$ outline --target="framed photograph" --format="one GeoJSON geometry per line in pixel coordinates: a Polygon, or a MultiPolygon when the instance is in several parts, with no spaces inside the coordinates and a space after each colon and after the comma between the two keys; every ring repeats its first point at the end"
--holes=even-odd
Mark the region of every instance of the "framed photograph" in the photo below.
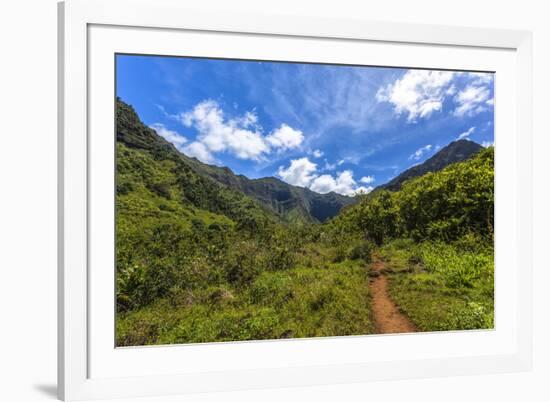
{"type": "Polygon", "coordinates": [[[65,400],[157,396],[171,394],[529,370],[531,366],[531,34],[527,32],[284,16],[215,13],[186,8],[182,1],[70,0],[59,4],[59,397],[65,400]]]}

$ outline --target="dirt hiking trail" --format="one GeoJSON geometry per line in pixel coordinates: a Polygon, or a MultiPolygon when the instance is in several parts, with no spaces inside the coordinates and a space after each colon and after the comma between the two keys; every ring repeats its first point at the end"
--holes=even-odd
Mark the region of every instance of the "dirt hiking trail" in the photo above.
{"type": "Polygon", "coordinates": [[[399,310],[395,303],[389,297],[387,273],[385,271],[385,267],[384,263],[376,254],[373,258],[373,262],[370,267],[370,288],[372,299],[372,309],[375,328],[375,332],[379,334],[396,333],[405,333],[418,332],[413,323],[402,313],[399,310]]]}

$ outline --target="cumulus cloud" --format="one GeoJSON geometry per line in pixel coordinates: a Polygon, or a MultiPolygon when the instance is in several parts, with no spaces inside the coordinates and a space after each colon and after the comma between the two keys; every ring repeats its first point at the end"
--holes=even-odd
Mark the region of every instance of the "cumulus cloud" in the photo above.
{"type": "Polygon", "coordinates": [[[303,187],[308,187],[316,176],[315,172],[317,169],[317,165],[309,160],[307,157],[304,157],[296,160],[291,160],[290,166],[286,169],[281,166],[278,170],[278,175],[286,182],[292,185],[303,187]]]}
{"type": "MultiPolygon", "coordinates": [[[[356,181],[353,178],[353,172],[350,170],[346,170],[339,173],[334,177],[329,175],[322,175],[315,178],[310,185],[310,189],[319,193],[326,194],[324,193],[335,192],[341,194],[350,196],[355,195],[358,190],[356,181]]],[[[367,187],[361,187],[362,191],[367,191],[367,187]]]]}
{"type": "Polygon", "coordinates": [[[475,131],[475,127],[470,127],[469,129],[464,132],[463,131],[460,135],[459,133],[458,139],[464,139],[469,137],[475,131]]]}
{"type": "Polygon", "coordinates": [[[475,115],[489,109],[494,104],[494,100],[491,96],[491,88],[494,76],[490,73],[475,73],[420,70],[409,70],[400,78],[384,87],[380,87],[375,95],[378,102],[387,102],[393,105],[394,111],[397,115],[406,114],[408,122],[414,122],[421,118],[427,118],[436,112],[442,111],[443,105],[446,98],[452,99],[455,105],[452,113],[458,117],[475,115]],[[462,89],[457,89],[458,84],[462,89]]]}
{"type": "MultiPolygon", "coordinates": [[[[263,135],[262,128],[259,124],[257,115],[253,112],[247,112],[241,116],[227,118],[217,102],[209,99],[198,104],[191,110],[180,115],[180,120],[185,126],[195,128],[198,133],[196,142],[201,143],[200,152],[204,157],[206,150],[210,154],[222,152],[227,152],[240,159],[251,160],[260,160],[273,150],[286,150],[299,147],[304,139],[303,133],[283,123],[282,125],[267,136],[263,135]]],[[[198,146],[194,146],[194,151],[198,150],[198,146]]]]}
{"type": "Polygon", "coordinates": [[[432,149],[432,145],[430,144],[427,145],[418,149],[412,154],[409,156],[409,160],[417,160],[421,159],[421,157],[432,149]]]}
{"type": "Polygon", "coordinates": [[[209,153],[224,152],[229,152],[241,159],[248,159],[259,160],[261,156],[269,151],[269,147],[260,132],[254,129],[249,129],[250,121],[245,118],[232,119],[226,120],[222,111],[217,103],[211,100],[201,102],[190,111],[182,114],[181,118],[184,125],[188,127],[193,127],[198,131],[197,142],[201,143],[207,149],[209,153]]]}
{"type": "Polygon", "coordinates": [[[413,122],[420,118],[425,118],[430,116],[434,112],[441,111],[445,96],[454,92],[455,90],[451,83],[454,76],[453,72],[421,70],[409,70],[404,76],[385,87],[382,87],[377,91],[376,98],[379,102],[388,102],[393,105],[395,113],[399,115],[406,113],[408,122],[413,122]]]}
{"type": "Polygon", "coordinates": [[[494,146],[494,141],[483,141],[481,145],[486,148],[493,146],[494,146]]]}
{"type": "Polygon", "coordinates": [[[205,145],[203,143],[195,141],[188,145],[183,148],[182,152],[189,156],[194,157],[205,163],[211,164],[215,162],[215,158],[205,145]]]}
{"type": "Polygon", "coordinates": [[[235,121],[237,122],[245,128],[253,127],[254,128],[258,128],[259,126],[258,121],[258,117],[255,112],[251,111],[248,111],[241,117],[236,118],[235,121]]]}
{"type": "Polygon", "coordinates": [[[334,192],[345,195],[352,196],[358,192],[365,193],[372,191],[372,187],[357,186],[357,184],[353,177],[353,173],[350,169],[339,172],[334,176],[327,174],[317,175],[317,165],[306,157],[298,159],[292,160],[287,168],[281,166],[278,170],[278,176],[288,183],[294,185],[302,187],[306,187],[316,192],[323,194],[334,192]]]}
{"type": "Polygon", "coordinates": [[[175,131],[167,129],[163,124],[159,123],[154,123],[149,127],[156,131],[156,133],[165,139],[173,144],[178,149],[181,151],[183,146],[189,140],[182,135],[175,131]]]}
{"type": "Polygon", "coordinates": [[[273,147],[277,148],[281,150],[285,150],[297,148],[300,146],[304,139],[303,133],[299,130],[294,129],[283,123],[279,128],[273,131],[270,135],[266,137],[267,142],[273,147]]]}
{"type": "Polygon", "coordinates": [[[369,184],[374,182],[375,180],[374,176],[368,175],[370,176],[365,176],[360,179],[360,182],[365,184],[369,184]]]}

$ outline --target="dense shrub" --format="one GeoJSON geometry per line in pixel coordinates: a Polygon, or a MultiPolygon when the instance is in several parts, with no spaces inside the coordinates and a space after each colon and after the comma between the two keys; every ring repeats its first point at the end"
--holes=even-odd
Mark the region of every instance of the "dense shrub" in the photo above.
{"type": "Polygon", "coordinates": [[[371,262],[372,258],[373,244],[367,241],[361,241],[351,247],[349,254],[349,259],[354,260],[361,259],[367,263],[367,264],[371,262]]]}
{"type": "Polygon", "coordinates": [[[150,189],[156,194],[162,197],[169,199],[171,199],[170,185],[167,183],[157,182],[153,182],[155,183],[150,184],[150,189]]]}
{"type": "Polygon", "coordinates": [[[380,245],[389,240],[401,237],[409,237],[418,241],[427,240],[454,241],[468,235],[483,239],[485,243],[492,242],[493,234],[494,204],[494,148],[488,148],[466,161],[449,165],[443,170],[406,181],[400,191],[392,192],[385,190],[378,190],[364,197],[359,204],[344,211],[331,222],[329,230],[332,236],[340,238],[346,233],[359,234],[380,245]]]}
{"type": "Polygon", "coordinates": [[[437,272],[443,277],[447,286],[455,288],[463,286],[470,287],[485,273],[490,273],[494,271],[494,260],[492,255],[462,251],[458,251],[454,246],[442,243],[432,243],[428,242],[423,244],[421,251],[422,260],[426,269],[430,272],[437,272]]]}
{"type": "Polygon", "coordinates": [[[345,260],[347,256],[347,247],[343,244],[341,244],[334,247],[333,248],[333,253],[332,262],[337,263],[339,263],[345,260]]]}
{"type": "Polygon", "coordinates": [[[233,245],[235,246],[228,250],[226,254],[225,270],[228,280],[231,284],[242,286],[251,283],[261,271],[262,267],[259,266],[257,257],[258,253],[257,245],[251,241],[243,241],[233,245]]]}
{"type": "Polygon", "coordinates": [[[440,330],[460,330],[481,329],[494,328],[494,310],[489,310],[481,304],[474,302],[468,302],[463,305],[453,308],[447,316],[447,319],[437,324],[435,329],[440,330]]]}
{"type": "Polygon", "coordinates": [[[267,273],[258,277],[250,289],[250,299],[252,303],[263,305],[277,305],[285,302],[291,299],[294,295],[293,293],[291,277],[283,273],[267,273]]]}

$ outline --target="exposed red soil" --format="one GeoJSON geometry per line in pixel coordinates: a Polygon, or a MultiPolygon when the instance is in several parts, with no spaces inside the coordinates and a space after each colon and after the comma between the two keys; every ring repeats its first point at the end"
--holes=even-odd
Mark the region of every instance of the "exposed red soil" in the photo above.
{"type": "Polygon", "coordinates": [[[370,282],[370,288],[372,299],[372,308],[374,321],[375,331],[380,334],[397,333],[407,333],[416,332],[417,329],[407,316],[402,313],[391,299],[388,290],[388,280],[383,261],[375,256],[370,268],[371,272],[378,273],[373,275],[370,282]]]}

